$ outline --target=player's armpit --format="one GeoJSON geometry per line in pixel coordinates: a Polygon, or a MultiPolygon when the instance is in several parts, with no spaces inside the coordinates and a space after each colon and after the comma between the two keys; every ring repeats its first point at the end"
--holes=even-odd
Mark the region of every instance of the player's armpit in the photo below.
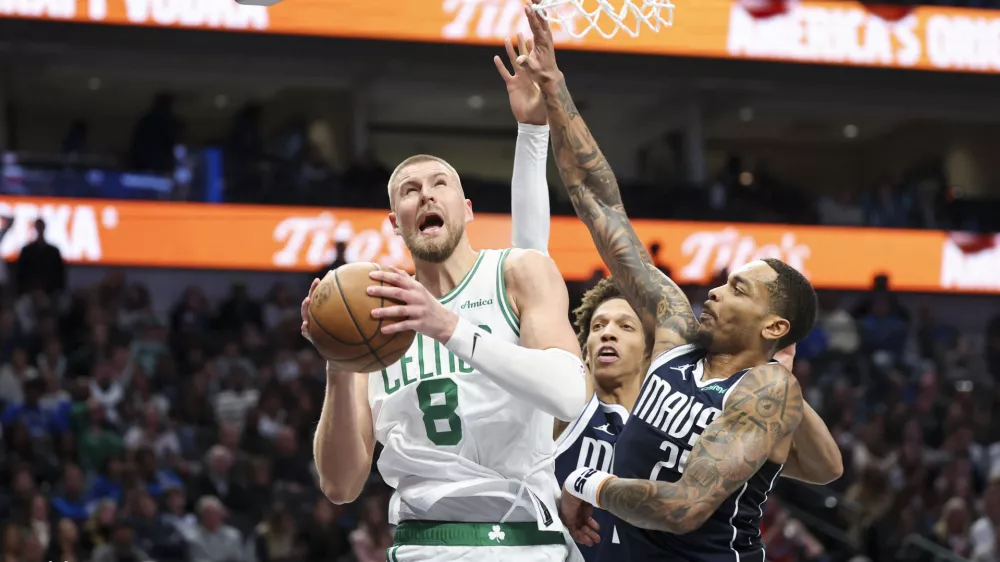
{"type": "Polygon", "coordinates": [[[697,530],[719,507],[724,500],[740,488],[770,459],[776,462],[784,462],[790,436],[800,424],[803,414],[803,399],[798,383],[784,367],[773,363],[752,369],[735,388],[727,400],[723,414],[706,428],[690,453],[681,479],[675,483],[628,479],[611,479],[601,487],[598,505],[637,527],[682,534],[697,530]]]}
{"type": "Polygon", "coordinates": [[[603,261],[611,271],[626,299],[638,313],[653,344],[653,356],[690,341],[697,324],[687,297],[677,285],[656,267],[626,215],[615,175],[577,109],[567,88],[565,78],[560,74],[557,79],[543,85],[542,90],[548,110],[553,149],[558,168],[577,214],[587,226],[603,261]]]}

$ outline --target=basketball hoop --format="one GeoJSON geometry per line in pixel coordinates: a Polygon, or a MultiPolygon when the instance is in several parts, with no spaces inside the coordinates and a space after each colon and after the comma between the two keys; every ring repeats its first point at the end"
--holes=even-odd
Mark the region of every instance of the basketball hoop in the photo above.
{"type": "Polygon", "coordinates": [[[620,8],[616,9],[609,0],[542,0],[532,7],[547,21],[560,24],[565,32],[577,39],[582,38],[592,31],[607,39],[614,37],[619,31],[623,31],[632,37],[637,37],[643,25],[647,26],[655,33],[672,26],[674,6],[670,0],[624,0],[620,8]],[[586,22],[581,30],[576,28],[582,18],[586,22]],[[602,16],[611,21],[611,25],[602,23],[602,16]],[[596,8],[587,8],[588,3],[596,4],[596,8]]]}

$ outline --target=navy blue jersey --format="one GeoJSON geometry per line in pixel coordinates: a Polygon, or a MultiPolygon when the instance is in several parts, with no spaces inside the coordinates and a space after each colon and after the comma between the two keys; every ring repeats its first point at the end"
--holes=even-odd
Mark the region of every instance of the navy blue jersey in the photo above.
{"type": "MultiPolygon", "coordinates": [[[[702,381],[706,352],[691,345],[683,345],[661,354],[651,365],[632,413],[615,446],[613,473],[619,477],[670,482],[679,481],[692,449],[704,430],[721,414],[732,389],[742,380],[748,370],[740,371],[727,378],[702,381]]],[[[600,560],[638,562],[656,560],[687,562],[765,562],[760,532],[760,522],[767,496],[779,475],[782,466],[767,461],[748,482],[726,499],[698,530],[684,535],[642,529],[619,520],[616,524],[620,543],[613,558],[601,556],[600,560]]]]}
{"type": "MultiPolygon", "coordinates": [[[[628,417],[628,411],[620,405],[603,403],[595,395],[575,422],[568,427],[556,442],[557,452],[555,472],[559,486],[563,485],[568,475],[578,468],[587,467],[610,473],[612,469],[614,445],[628,417]]],[[[577,544],[586,562],[592,562],[597,559],[599,553],[612,548],[614,520],[612,514],[596,508],[593,516],[600,526],[601,542],[593,547],[577,544]]]]}

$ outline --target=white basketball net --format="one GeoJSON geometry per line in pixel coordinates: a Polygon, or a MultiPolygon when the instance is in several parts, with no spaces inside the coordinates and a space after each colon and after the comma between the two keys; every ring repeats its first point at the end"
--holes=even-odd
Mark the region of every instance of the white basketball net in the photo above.
{"type": "Polygon", "coordinates": [[[633,37],[637,37],[643,25],[647,26],[655,33],[672,26],[674,6],[670,0],[623,0],[621,7],[616,9],[609,0],[543,0],[532,7],[550,22],[559,23],[565,32],[576,38],[581,38],[593,31],[607,39],[614,37],[620,30],[633,37]],[[597,4],[596,8],[589,8],[585,5],[591,1],[597,4]],[[612,22],[610,25],[602,22],[602,16],[612,22]]]}

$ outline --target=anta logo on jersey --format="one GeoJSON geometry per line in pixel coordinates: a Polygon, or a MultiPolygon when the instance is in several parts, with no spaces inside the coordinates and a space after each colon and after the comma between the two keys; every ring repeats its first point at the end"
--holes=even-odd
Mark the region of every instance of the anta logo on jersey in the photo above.
{"type": "Polygon", "coordinates": [[[644,388],[633,414],[669,438],[661,444],[660,450],[667,454],[667,459],[657,464],[650,479],[655,479],[661,468],[666,468],[682,472],[691,449],[700,437],[705,428],[709,425],[721,414],[720,410],[696,401],[694,397],[674,390],[668,381],[654,375],[650,377],[644,388]]]}
{"type": "Polygon", "coordinates": [[[613,457],[613,447],[611,443],[589,437],[582,437],[581,442],[580,451],[577,464],[578,468],[583,467],[587,467],[605,472],[611,472],[613,457]]]}
{"type": "Polygon", "coordinates": [[[466,301],[460,306],[460,309],[465,310],[473,309],[493,305],[494,302],[493,299],[480,299],[476,300],[472,300],[466,301]]]}
{"type": "MultiPolygon", "coordinates": [[[[417,334],[413,344],[404,356],[396,363],[381,371],[385,393],[391,395],[403,388],[417,383],[423,380],[445,375],[470,374],[474,372],[473,367],[467,364],[445,348],[442,344],[421,334],[417,334]]],[[[493,333],[489,325],[480,325],[479,328],[488,333],[493,333]]]]}

